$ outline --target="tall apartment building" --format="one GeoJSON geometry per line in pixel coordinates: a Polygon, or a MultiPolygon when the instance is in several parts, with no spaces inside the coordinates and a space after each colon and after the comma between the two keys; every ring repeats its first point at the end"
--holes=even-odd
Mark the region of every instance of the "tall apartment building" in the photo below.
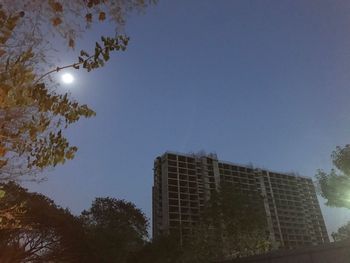
{"type": "Polygon", "coordinates": [[[242,192],[249,193],[257,193],[262,197],[271,241],[276,247],[293,248],[308,245],[330,242],[316,195],[315,188],[311,178],[265,170],[218,160],[216,154],[181,154],[173,152],[167,152],[155,159],[154,164],[153,209],[153,237],[172,231],[179,231],[180,236],[186,235],[199,220],[206,201],[210,198],[211,193],[216,190],[221,182],[230,183],[239,187],[242,192]]]}

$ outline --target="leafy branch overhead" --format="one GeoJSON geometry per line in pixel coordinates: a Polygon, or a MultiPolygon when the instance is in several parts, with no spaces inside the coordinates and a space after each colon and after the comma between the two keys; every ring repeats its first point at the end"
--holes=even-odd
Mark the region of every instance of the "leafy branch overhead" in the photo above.
{"type": "MultiPolygon", "coordinates": [[[[94,116],[95,112],[86,105],[79,103],[57,89],[59,85],[49,75],[67,68],[84,69],[90,71],[103,66],[110,58],[112,52],[125,51],[130,38],[121,33],[127,17],[132,11],[143,11],[148,5],[153,4],[155,0],[1,0],[0,5],[0,252],[0,262],[103,262],[99,259],[106,256],[99,251],[93,250],[87,242],[92,240],[91,246],[96,247],[95,237],[94,227],[105,229],[103,225],[90,225],[82,219],[92,218],[97,215],[89,211],[80,219],[70,214],[68,210],[56,206],[53,201],[42,195],[29,193],[11,181],[21,180],[22,176],[36,175],[47,167],[52,167],[74,158],[78,148],[70,143],[64,133],[65,129],[83,117],[88,118],[94,116]],[[74,50],[77,40],[95,23],[103,23],[107,20],[116,27],[115,37],[102,36],[101,41],[91,44],[94,52],[81,51],[71,63],[63,66],[57,65],[56,50],[57,40],[61,39],[69,49],[74,50]],[[82,221],[87,225],[83,230],[82,221]]],[[[105,241],[105,236],[110,237],[110,229],[119,236],[112,235],[115,242],[125,238],[124,251],[118,258],[126,258],[130,252],[142,245],[147,235],[148,222],[143,213],[130,203],[111,199],[98,199],[101,204],[117,204],[120,209],[115,211],[109,227],[98,241],[105,241]],[[121,232],[124,221],[118,227],[113,224],[121,214],[130,224],[121,232]]],[[[116,247],[108,251],[114,258],[116,247]]],[[[25,179],[37,180],[37,177],[30,176],[25,179]]]]}
{"type": "Polygon", "coordinates": [[[90,117],[96,114],[86,105],[80,105],[76,102],[69,99],[67,94],[58,94],[49,91],[47,84],[42,82],[34,84],[35,74],[28,61],[34,56],[30,50],[13,59],[8,59],[6,65],[1,67],[0,78],[1,87],[0,112],[0,137],[1,141],[0,146],[0,166],[2,177],[1,179],[8,179],[12,176],[18,176],[35,168],[41,169],[48,166],[54,166],[60,163],[64,163],[68,159],[72,159],[77,149],[75,146],[70,146],[68,140],[62,135],[62,130],[82,117],[90,117]]]}
{"type": "Polygon", "coordinates": [[[96,113],[86,105],[82,105],[71,99],[68,95],[55,92],[57,85],[48,75],[67,68],[84,69],[90,71],[103,66],[110,58],[111,52],[120,51],[125,51],[129,41],[127,36],[116,33],[114,37],[102,36],[100,41],[95,43],[94,52],[81,51],[77,56],[77,61],[64,66],[55,65],[46,54],[55,47],[48,36],[55,35],[64,40],[69,48],[74,48],[77,39],[89,28],[91,24],[108,20],[114,24],[118,30],[122,30],[128,14],[134,11],[142,11],[149,5],[156,2],[151,0],[83,0],[73,1],[63,0],[59,1],[51,0],[3,0],[0,5],[0,180],[18,179],[22,175],[35,174],[46,167],[55,166],[73,158],[77,150],[77,146],[72,146],[64,135],[64,130],[70,125],[76,122],[82,117],[93,117],[96,113]],[[46,70],[52,66],[53,70],[46,70]]]}
{"type": "Polygon", "coordinates": [[[102,40],[103,47],[96,41],[94,54],[91,57],[86,51],[82,50],[80,53],[79,59],[79,63],[74,65],[73,68],[79,69],[79,65],[81,63],[83,68],[87,69],[88,72],[96,68],[104,66],[104,63],[110,59],[110,51],[125,51],[129,41],[128,37],[120,35],[114,38],[108,37],[101,37],[101,42],[102,40]]]}
{"type": "Polygon", "coordinates": [[[94,53],[95,54],[91,55],[84,50],[81,50],[78,58],[78,62],[61,67],[57,67],[54,69],[47,72],[40,77],[36,82],[38,82],[43,79],[47,76],[55,72],[68,68],[80,69],[81,67],[85,69],[89,72],[94,69],[96,69],[104,66],[106,62],[110,59],[110,52],[115,51],[125,51],[127,47],[129,41],[129,37],[123,35],[119,35],[113,38],[101,36],[102,43],[100,44],[96,41],[94,53]]]}

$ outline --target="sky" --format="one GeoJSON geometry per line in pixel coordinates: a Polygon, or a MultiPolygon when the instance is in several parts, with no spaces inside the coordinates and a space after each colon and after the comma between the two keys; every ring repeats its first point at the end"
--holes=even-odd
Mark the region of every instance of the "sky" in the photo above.
{"type": "MultiPolygon", "coordinates": [[[[153,159],[169,150],[185,153],[203,151],[217,153],[219,159],[284,172],[296,172],[302,175],[313,177],[318,169],[330,170],[331,166],[330,155],[337,145],[349,144],[350,126],[350,2],[345,0],[282,0],[234,0],[211,1],[207,0],[160,0],[157,5],[147,9],[144,14],[135,14],[129,17],[124,31],[132,38],[126,52],[113,54],[105,67],[90,73],[71,71],[75,78],[74,85],[60,85],[61,92],[70,92],[71,97],[92,107],[97,113],[96,117],[79,121],[65,132],[73,145],[77,145],[79,150],[74,160],[45,172],[48,180],[39,184],[28,184],[29,190],[42,192],[64,207],[69,207],[75,215],[89,208],[94,198],[108,196],[132,201],[151,218],[152,210],[153,159]]],[[[80,48],[91,49],[102,34],[113,34],[115,28],[111,23],[106,23],[95,27],[78,42],[75,53],[66,49],[59,54],[59,63],[73,62],[80,48]]],[[[323,205],[324,200],[320,200],[328,231],[332,232],[350,220],[350,213],[344,209],[328,208],[323,205]]]]}

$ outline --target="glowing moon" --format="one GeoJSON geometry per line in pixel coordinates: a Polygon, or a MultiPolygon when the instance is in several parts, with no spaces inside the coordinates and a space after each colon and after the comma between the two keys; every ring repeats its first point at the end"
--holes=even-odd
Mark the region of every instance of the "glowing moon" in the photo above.
{"type": "Polygon", "coordinates": [[[74,80],[74,79],[73,75],[69,73],[64,73],[66,74],[63,74],[61,78],[63,83],[67,84],[71,84],[74,80]]]}

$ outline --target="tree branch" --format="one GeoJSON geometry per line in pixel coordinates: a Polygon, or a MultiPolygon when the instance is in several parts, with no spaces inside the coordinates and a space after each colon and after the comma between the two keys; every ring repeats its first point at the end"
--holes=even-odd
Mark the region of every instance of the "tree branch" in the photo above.
{"type": "MultiPolygon", "coordinates": [[[[60,67],[56,67],[56,68],[49,71],[44,74],[37,79],[34,83],[35,84],[33,85],[38,84],[38,82],[49,75],[53,73],[58,72],[64,69],[69,68],[73,68],[77,69],[77,67],[85,63],[95,57],[95,54],[90,56],[84,60],[80,62],[73,63],[65,66],[60,67]]],[[[102,49],[101,53],[106,51],[107,47],[106,47],[102,49]]]]}

